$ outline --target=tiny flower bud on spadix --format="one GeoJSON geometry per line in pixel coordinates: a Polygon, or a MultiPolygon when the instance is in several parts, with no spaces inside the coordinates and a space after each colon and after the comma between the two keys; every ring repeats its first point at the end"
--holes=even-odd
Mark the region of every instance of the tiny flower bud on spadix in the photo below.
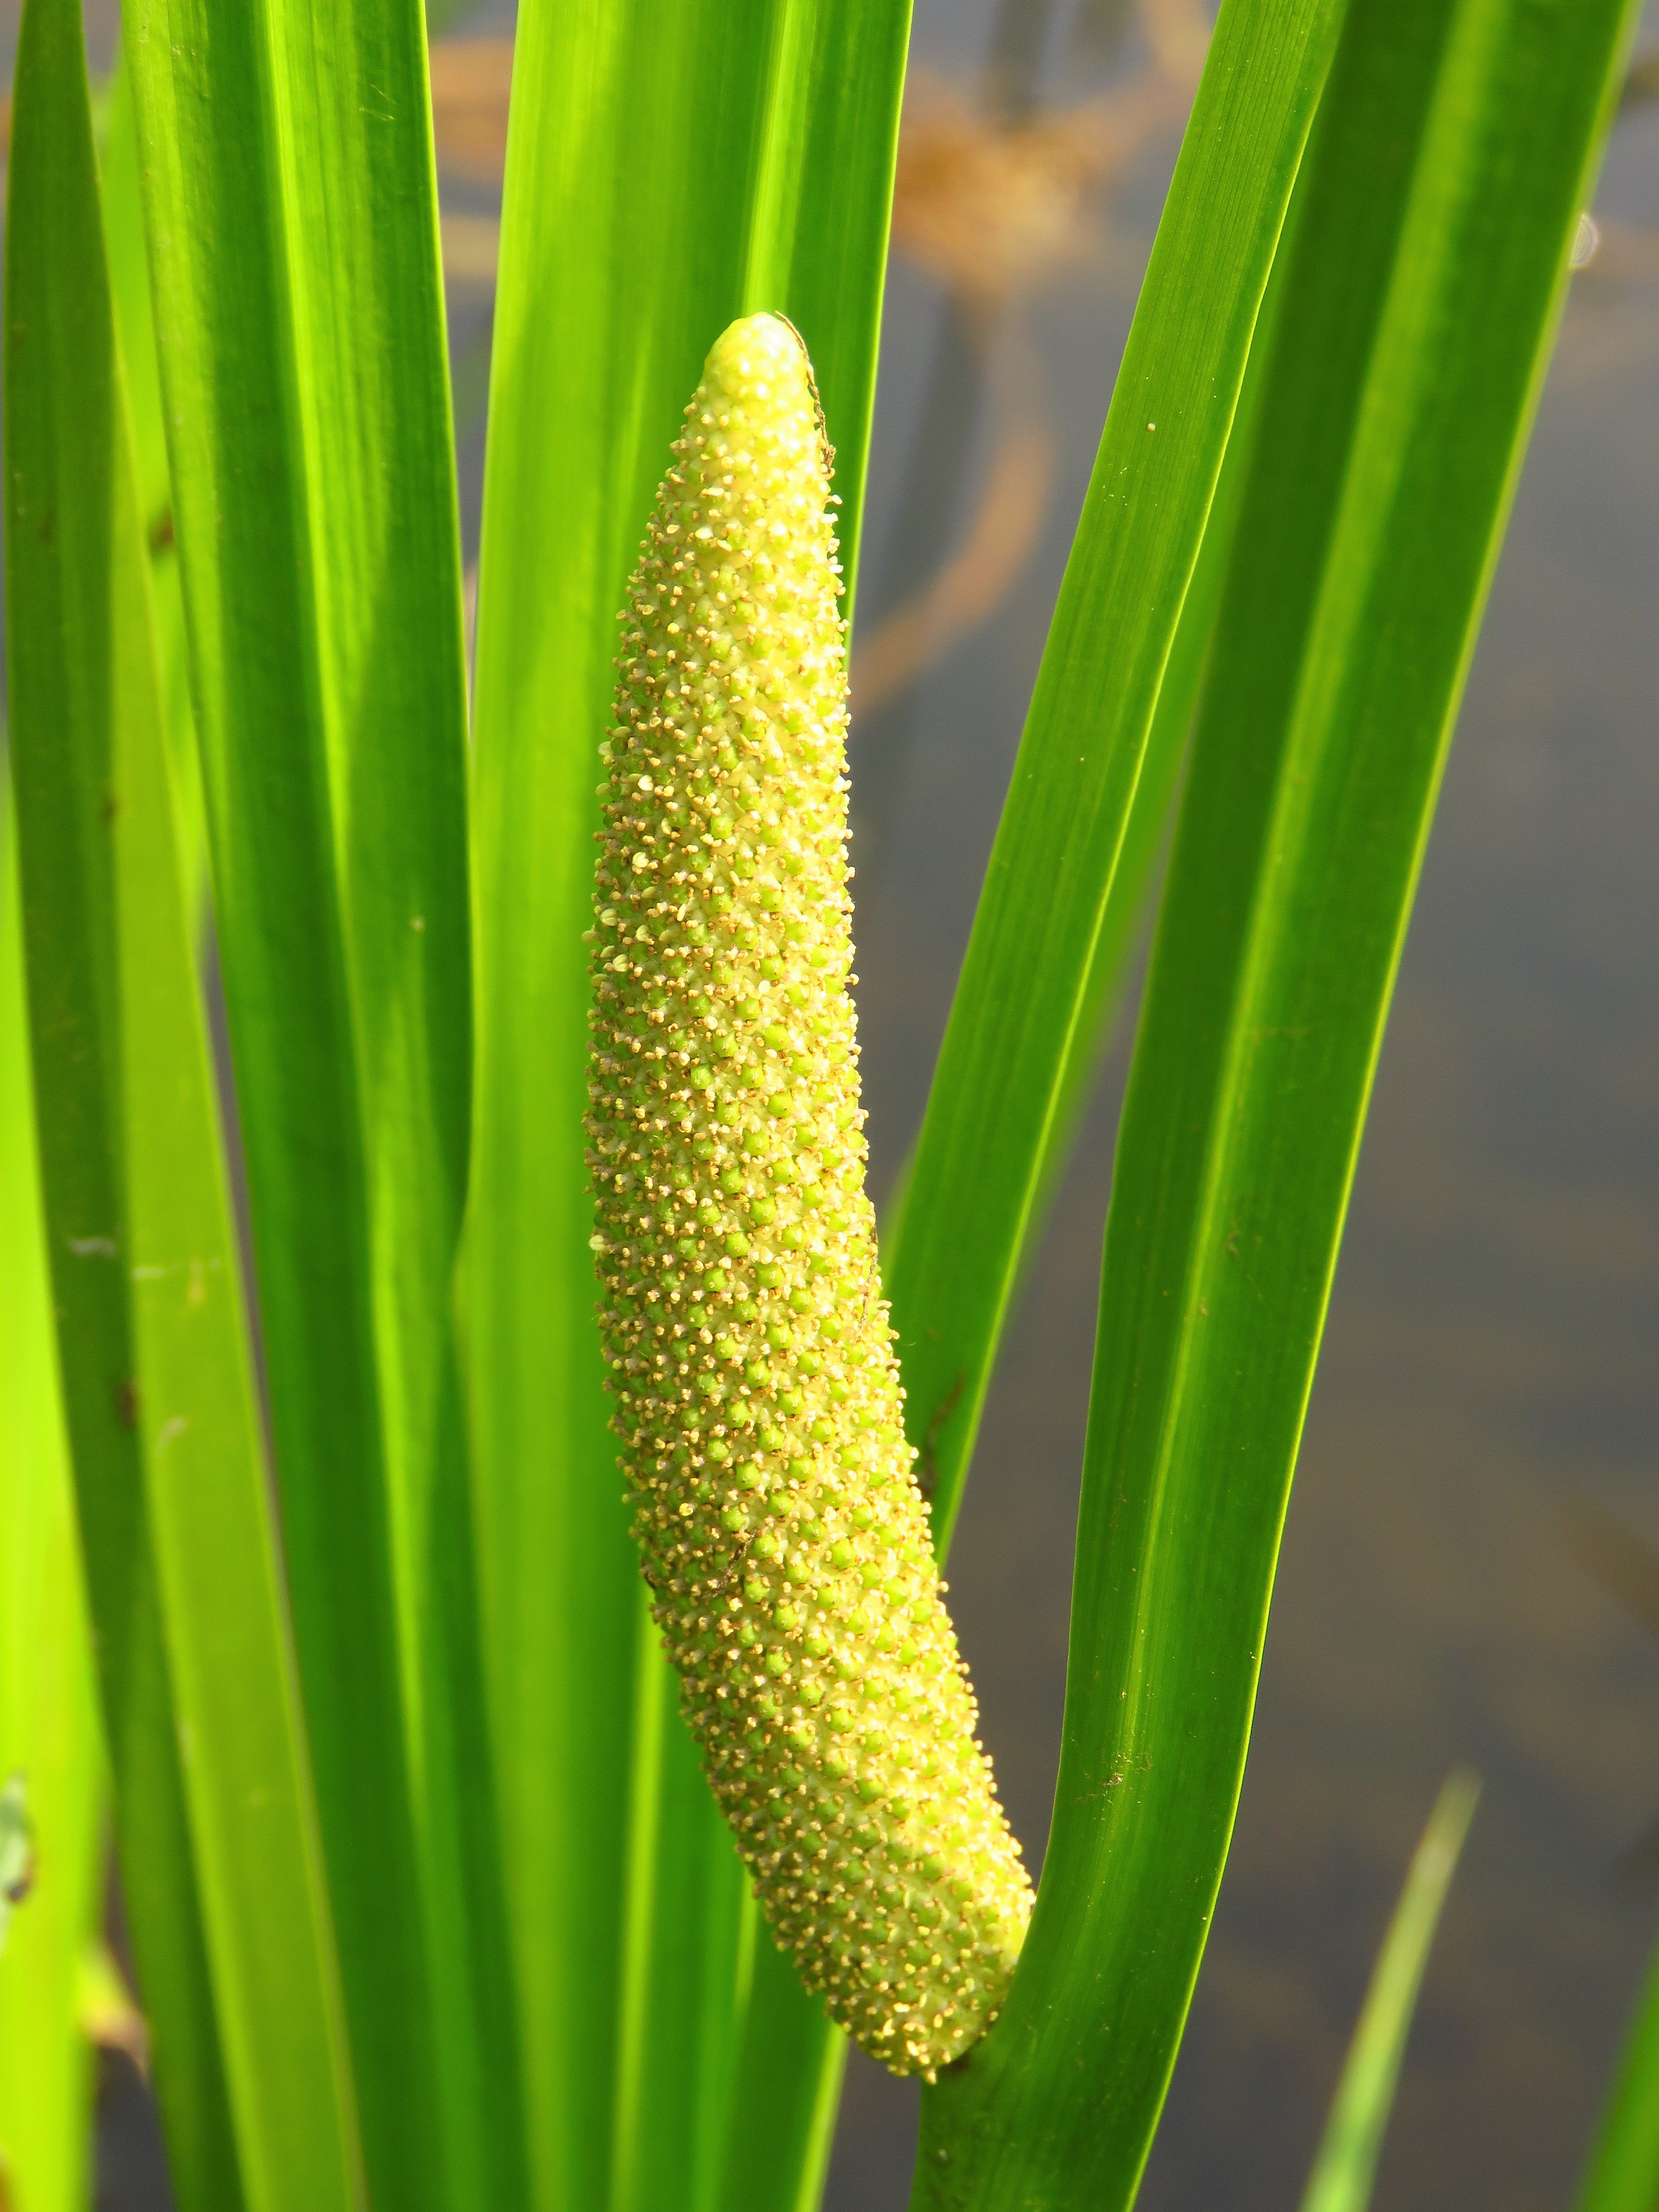
{"type": "Polygon", "coordinates": [[[597,874],[590,1134],[605,1355],[644,1569],[703,1761],[777,1938],[836,2020],[896,2072],[934,2074],[984,2033],[1006,1991],[1032,1894],[975,1735],[975,1706],[940,1594],[879,1279],[859,1097],[846,846],[846,660],[826,450],[805,353],[788,325],[763,314],[733,324],[710,352],[629,587],[597,874]]]}

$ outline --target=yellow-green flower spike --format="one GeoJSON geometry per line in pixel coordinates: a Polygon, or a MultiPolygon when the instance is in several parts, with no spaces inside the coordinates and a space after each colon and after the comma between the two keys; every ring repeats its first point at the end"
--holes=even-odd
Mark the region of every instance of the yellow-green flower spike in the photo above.
{"type": "Polygon", "coordinates": [[[896,2072],[933,2075],[983,2033],[1005,1996],[1032,1894],[975,1733],[976,1709],[945,1607],[902,1419],[902,1395],[879,1280],[857,1074],[847,847],[845,647],[826,452],[805,353],[788,325],[763,314],[733,324],[708,356],[631,582],[607,769],[596,896],[590,1133],[605,1349],[644,1570],[706,1767],[777,1937],[836,2020],[896,2072]]]}

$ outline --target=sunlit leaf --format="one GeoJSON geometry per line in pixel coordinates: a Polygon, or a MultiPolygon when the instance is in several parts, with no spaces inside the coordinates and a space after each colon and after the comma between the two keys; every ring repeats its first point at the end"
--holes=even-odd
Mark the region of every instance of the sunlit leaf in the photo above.
{"type": "Polygon", "coordinates": [[[156,2038],[158,2086],[184,2212],[356,2203],[358,2154],[333,1953],[302,1752],[245,1319],[173,815],[144,542],[106,269],[78,9],[73,0],[29,0],[20,46],[6,283],[6,567],[12,754],[40,1169],[65,1414],[114,1787],[118,1843],[136,1956],[156,2038]]]}
{"type": "Polygon", "coordinates": [[[1475,1777],[1460,1771],[1445,1783],[1412,1862],[1405,1887],[1377,1959],[1300,2212],[1365,2212],[1430,1950],[1480,1790],[1475,1777]]]}
{"type": "Polygon", "coordinates": [[[1106,2212],[1133,2197],[1191,1996],[1237,1805],[1277,1549],[1371,1076],[1447,743],[1566,281],[1569,245],[1609,111],[1630,11],[1624,0],[1540,11],[1528,0],[1353,0],[1324,99],[1290,260],[1156,939],[1115,1160],[1079,1525],[1062,1763],[1037,1909],[1006,2013],[965,2067],[926,2098],[917,2203],[982,2210],[1085,2201],[1106,2212]],[[1038,2038],[1067,2063],[1030,2064],[1038,2038]]]}

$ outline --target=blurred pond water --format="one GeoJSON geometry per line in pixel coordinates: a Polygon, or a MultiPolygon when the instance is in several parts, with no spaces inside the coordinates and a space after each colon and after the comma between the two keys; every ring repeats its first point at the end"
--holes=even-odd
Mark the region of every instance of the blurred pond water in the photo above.
{"type": "MultiPolygon", "coordinates": [[[[1622,1542],[1659,1547],[1659,98],[1621,118],[1596,205],[1599,241],[1575,287],[1453,752],[1383,1055],[1288,1525],[1240,1820],[1190,2026],[1141,2200],[1146,2212],[1291,2212],[1370,1963],[1417,1832],[1447,1769],[1471,1761],[1487,1785],[1429,1975],[1379,2179],[1378,2212],[1564,2212],[1659,1910],[1659,1644],[1613,1592],[1622,1542]]],[[[889,1183],[915,1128],[1051,608],[1203,43],[1195,0],[921,0],[864,554],[854,758],[861,1016],[877,1192],[889,1183]]],[[[994,1388],[951,1565],[952,1596],[1012,1819],[1034,1863],[1040,1860],[1058,1753],[1072,1546],[1104,1211],[1130,1006],[994,1388]]],[[[441,52],[435,69],[468,543],[475,543],[507,52],[514,9],[503,0],[460,27],[496,49],[441,52]]],[[[898,2212],[906,2202],[917,2093],[855,2058],[836,2146],[830,2212],[898,2212]]],[[[118,2068],[106,2110],[99,2201],[107,2212],[149,2212],[164,2200],[142,2106],[118,2068]]],[[[112,51],[113,7],[94,0],[94,52],[112,51]]]]}

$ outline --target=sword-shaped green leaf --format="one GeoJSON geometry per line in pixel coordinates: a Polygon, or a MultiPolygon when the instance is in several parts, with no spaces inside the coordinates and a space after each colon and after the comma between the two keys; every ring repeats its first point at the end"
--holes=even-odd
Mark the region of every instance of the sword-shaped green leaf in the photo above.
{"type": "Polygon", "coordinates": [[[1149,2146],[1202,1951],[1237,1803],[1279,1533],[1373,1068],[1441,767],[1565,283],[1569,245],[1616,85],[1629,0],[1353,0],[1322,109],[1157,936],[1116,1157],[1079,1526],[1062,1767],[1036,1911],[1006,2012],[963,2069],[927,2096],[917,2203],[955,2211],[1129,2204],[1149,2146]]]}
{"type": "Polygon", "coordinates": [[[72,0],[29,0],[20,46],[6,284],[7,629],[27,993],[45,1217],[66,1416],[114,1786],[121,1865],[179,2197],[187,2212],[356,2206],[361,2182],[337,1976],[304,1763],[210,1075],[180,875],[143,532],[101,235],[79,10],[72,0]]]}
{"type": "Polygon", "coordinates": [[[94,1686],[53,1336],[30,1080],[15,837],[8,781],[0,781],[0,1791],[15,1783],[27,1826],[25,1863],[11,1877],[27,1892],[0,1901],[0,1919],[10,1905],[10,1926],[0,1937],[0,2180],[21,2206],[44,2212],[79,2212],[86,2199],[92,2081],[90,2055],[76,2022],[76,1993],[81,1953],[98,1919],[103,1790],[94,1686]]]}
{"type": "Polygon", "coordinates": [[[290,1591],[373,2187],[401,2207],[511,2203],[524,2188],[515,2031],[478,1650],[470,1484],[450,1301],[468,1164],[471,965],[459,562],[423,25],[419,2],[148,0],[129,15],[127,37],[210,836],[214,896],[243,1137],[290,1591]]]}

